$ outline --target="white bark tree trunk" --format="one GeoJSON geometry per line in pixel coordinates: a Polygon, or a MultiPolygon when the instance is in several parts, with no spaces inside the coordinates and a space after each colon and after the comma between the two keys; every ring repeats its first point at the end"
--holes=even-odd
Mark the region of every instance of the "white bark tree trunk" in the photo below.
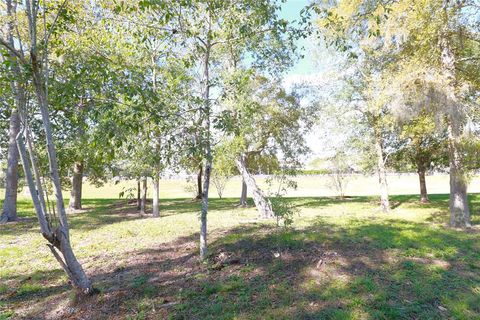
{"type": "Polygon", "coordinates": [[[251,191],[254,202],[259,213],[261,218],[266,219],[275,218],[271,203],[260,188],[258,186],[253,176],[248,172],[245,159],[245,155],[241,155],[235,161],[237,168],[242,176],[243,180],[251,191]]]}
{"type": "MultiPolygon", "coordinates": [[[[56,200],[56,205],[59,225],[53,230],[51,230],[52,225],[45,225],[46,219],[46,213],[38,201],[37,191],[33,183],[31,172],[28,172],[29,166],[24,164],[28,161],[25,155],[22,160],[30,189],[35,205],[43,233],[49,241],[49,247],[54,255],[69,277],[74,287],[80,292],[84,294],[92,294],[94,291],[92,284],[75,256],[71,247],[69,235],[69,227],[63,199],[56,152],[54,144],[48,107],[47,90],[43,73],[40,62],[37,55],[37,21],[38,3],[34,1],[33,6],[30,0],[26,0],[25,7],[27,15],[28,21],[30,40],[30,66],[32,75],[32,79],[45,133],[50,174],[56,200]]],[[[21,138],[18,144],[20,153],[24,153],[25,147],[21,138]]],[[[32,153],[30,158],[34,159],[32,153]]],[[[43,65],[45,69],[48,66],[43,65]]]]}
{"type": "Polygon", "coordinates": [[[450,201],[449,205],[450,211],[450,225],[453,227],[471,227],[470,211],[468,202],[467,183],[467,178],[465,170],[461,144],[463,120],[462,108],[461,104],[456,95],[456,71],[455,67],[456,61],[455,55],[449,37],[449,19],[448,14],[449,0],[443,0],[444,20],[444,28],[439,36],[441,52],[441,59],[443,71],[447,79],[448,83],[446,88],[447,102],[448,147],[450,167],[450,201]]]}
{"type": "Polygon", "coordinates": [[[140,214],[146,214],[146,210],[147,192],[147,179],[148,178],[144,177],[142,179],[142,193],[140,210],[140,214]]]}
{"type": "Polygon", "coordinates": [[[248,206],[247,195],[248,190],[247,185],[245,181],[242,176],[242,187],[240,200],[239,205],[241,207],[246,207],[248,206]]]}
{"type": "Polygon", "coordinates": [[[463,158],[459,141],[460,139],[460,135],[454,127],[454,124],[449,123],[448,128],[450,174],[450,197],[449,201],[450,217],[450,225],[453,227],[471,227],[470,213],[468,201],[467,184],[467,177],[463,167],[463,158]]]}
{"type": "MultiPolygon", "coordinates": [[[[204,109],[201,117],[203,121],[203,131],[202,135],[204,138],[202,141],[206,151],[205,158],[205,163],[203,183],[203,188],[201,196],[200,235],[200,260],[206,260],[208,252],[207,245],[207,218],[209,203],[209,193],[210,179],[212,167],[211,137],[210,134],[211,127],[210,118],[210,86],[209,67],[211,48],[211,39],[207,36],[205,47],[204,63],[203,68],[203,97],[204,109]]],[[[209,20],[209,27],[211,20],[209,20]]]]}
{"type": "MultiPolygon", "coordinates": [[[[3,223],[17,220],[17,203],[18,181],[18,163],[19,155],[16,143],[16,136],[18,135],[20,128],[20,120],[17,109],[13,109],[10,117],[9,140],[7,168],[5,183],[5,195],[2,212],[0,219],[0,223],[3,223]]],[[[24,103],[17,98],[16,100],[17,108],[21,108],[19,103],[24,103]]]]}
{"type": "Polygon", "coordinates": [[[389,200],[388,187],[384,156],[383,155],[383,145],[381,137],[379,134],[376,134],[375,141],[375,147],[377,155],[377,167],[380,189],[380,207],[383,212],[388,212],[390,209],[389,200]]]}
{"type": "Polygon", "coordinates": [[[160,173],[156,173],[153,179],[153,202],[152,209],[153,217],[158,217],[160,216],[159,203],[159,187],[160,177],[160,173]]]}
{"type": "MultiPolygon", "coordinates": [[[[19,112],[25,110],[26,102],[26,95],[24,85],[21,81],[22,76],[18,59],[13,52],[9,52],[8,58],[11,64],[11,70],[13,75],[16,79],[10,82],[15,98],[15,106],[12,110],[10,118],[9,137],[9,143],[7,159],[7,168],[5,184],[5,196],[1,215],[0,216],[0,223],[3,223],[17,220],[17,203],[18,181],[18,167],[19,155],[16,143],[16,138],[20,130],[20,117],[19,112]]],[[[12,18],[7,24],[7,31],[8,42],[13,49],[15,47],[14,34],[14,21],[12,18]]],[[[7,16],[11,17],[15,16],[16,6],[12,6],[12,0],[6,0],[7,12],[7,16]]]]}

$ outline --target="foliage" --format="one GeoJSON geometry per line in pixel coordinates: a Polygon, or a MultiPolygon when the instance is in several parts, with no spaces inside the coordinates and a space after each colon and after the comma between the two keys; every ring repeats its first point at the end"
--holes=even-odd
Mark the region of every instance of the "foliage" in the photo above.
{"type": "Polygon", "coordinates": [[[406,172],[409,171],[426,171],[434,169],[441,169],[447,167],[448,161],[446,135],[445,130],[440,131],[435,124],[434,120],[428,113],[417,117],[405,123],[400,127],[399,140],[400,145],[388,160],[388,164],[397,170],[406,172]]]}
{"type": "Polygon", "coordinates": [[[280,226],[281,221],[286,229],[294,223],[294,217],[300,213],[297,207],[290,201],[284,197],[289,189],[297,189],[297,182],[292,177],[293,171],[285,169],[277,172],[274,175],[267,178],[266,182],[270,188],[268,196],[271,202],[273,211],[276,219],[277,227],[280,226]]]}
{"type": "Polygon", "coordinates": [[[329,173],[328,177],[329,179],[327,186],[335,191],[342,199],[345,195],[345,191],[351,175],[353,171],[349,161],[348,156],[345,152],[340,151],[333,156],[329,158],[329,165],[328,169],[329,173]]]}

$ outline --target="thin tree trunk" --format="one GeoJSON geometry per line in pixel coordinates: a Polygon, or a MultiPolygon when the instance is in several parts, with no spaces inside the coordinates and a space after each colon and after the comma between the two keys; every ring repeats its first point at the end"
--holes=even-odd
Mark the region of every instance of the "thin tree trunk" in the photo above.
{"type": "Polygon", "coordinates": [[[419,177],[420,191],[420,202],[423,203],[427,203],[429,202],[426,184],[425,171],[426,173],[425,167],[420,164],[418,164],[417,167],[417,172],[419,177]]]}
{"type": "Polygon", "coordinates": [[[147,179],[148,178],[144,177],[142,179],[142,193],[141,202],[140,213],[142,214],[146,214],[146,209],[147,191],[147,179]]]}
{"type": "Polygon", "coordinates": [[[455,69],[456,60],[449,38],[449,21],[448,12],[449,0],[443,0],[444,23],[445,29],[441,31],[439,38],[441,51],[441,56],[443,71],[448,81],[446,89],[448,112],[447,111],[448,148],[450,167],[450,201],[449,205],[450,211],[450,225],[453,227],[471,227],[470,211],[468,202],[467,183],[467,177],[464,168],[461,141],[463,121],[463,117],[461,104],[458,100],[455,88],[457,80],[456,77],[456,67],[455,69]]]}
{"type": "Polygon", "coordinates": [[[41,194],[37,189],[30,165],[29,159],[26,152],[24,140],[21,134],[19,134],[16,139],[19,152],[20,159],[25,173],[25,177],[31,196],[40,226],[41,232],[44,237],[51,243],[54,243],[53,232],[52,232],[46,216],[47,215],[46,208],[41,202],[39,196],[41,194]]]}
{"type": "MultiPolygon", "coordinates": [[[[37,101],[40,111],[45,132],[50,173],[56,200],[56,203],[59,225],[53,232],[54,240],[50,246],[52,252],[62,266],[72,282],[73,286],[84,294],[92,294],[94,291],[90,280],[85,273],[82,267],[76,258],[71,247],[69,233],[69,227],[63,199],[56,152],[52,132],[50,118],[48,109],[47,90],[37,54],[37,40],[36,36],[37,28],[37,7],[32,7],[30,1],[26,0],[26,8],[29,25],[31,47],[30,48],[30,57],[32,77],[37,101]],[[56,251],[59,250],[62,256],[56,251]]],[[[37,191],[30,189],[31,193],[35,193],[37,191]]],[[[48,67],[45,63],[44,66],[48,71],[48,67]]]]}
{"type": "MultiPolygon", "coordinates": [[[[15,100],[15,106],[12,110],[10,119],[9,138],[9,143],[7,159],[7,168],[5,184],[5,196],[1,215],[0,216],[0,223],[3,223],[17,220],[17,203],[18,181],[18,167],[19,155],[16,143],[16,138],[20,130],[20,111],[25,110],[26,102],[26,94],[24,84],[21,82],[22,76],[18,59],[13,52],[9,52],[9,59],[14,80],[10,82],[11,87],[15,100]]],[[[13,18],[16,14],[16,5],[12,6],[12,0],[6,0],[7,15],[10,19],[7,24],[7,40],[12,48],[15,48],[14,33],[14,22],[13,18]]]]}
{"type": "MultiPolygon", "coordinates": [[[[44,81],[47,77],[42,74],[41,64],[38,59],[37,52],[37,24],[38,2],[33,2],[26,0],[24,5],[28,20],[30,47],[30,54],[29,69],[32,75],[33,85],[45,132],[51,180],[54,188],[59,226],[52,230],[51,220],[47,220],[47,213],[45,208],[41,203],[39,197],[40,190],[36,189],[25,148],[24,142],[21,134],[17,135],[17,144],[22,161],[25,174],[39,222],[42,233],[49,242],[49,247],[56,258],[69,277],[74,287],[86,295],[95,292],[89,279],[73,253],[70,243],[68,222],[62,195],[56,152],[54,145],[48,108],[47,91],[44,81]]],[[[5,47],[9,50],[12,56],[16,55],[23,63],[27,63],[24,58],[23,52],[15,50],[14,36],[14,29],[13,25],[16,15],[12,0],[6,0],[7,15],[10,20],[8,24],[8,37],[10,45],[5,47]]],[[[35,159],[34,155],[30,153],[30,159],[35,159]]],[[[46,60],[43,66],[48,70],[46,60]]],[[[48,49],[48,42],[44,49],[48,49]]],[[[22,113],[26,110],[18,110],[22,113]]]]}
{"type": "Polygon", "coordinates": [[[156,173],[153,179],[153,208],[152,206],[153,217],[158,217],[160,216],[159,209],[159,189],[160,173],[156,173]]]}
{"type": "Polygon", "coordinates": [[[137,181],[137,210],[141,211],[141,180],[140,177],[137,181]]]}
{"type": "Polygon", "coordinates": [[[377,165],[378,175],[380,187],[380,207],[383,212],[387,212],[390,210],[388,188],[386,170],[385,165],[385,161],[383,155],[383,145],[380,134],[376,134],[375,145],[377,156],[377,165]]]}
{"type": "Polygon", "coordinates": [[[202,181],[203,169],[203,165],[200,165],[198,174],[197,175],[197,194],[196,199],[201,199],[202,197],[202,181]]]}
{"type": "MultiPolygon", "coordinates": [[[[56,152],[55,150],[48,111],[48,104],[46,99],[45,90],[42,83],[37,60],[33,53],[32,58],[33,79],[37,98],[41,113],[47,141],[47,150],[52,183],[53,183],[56,201],[57,212],[60,224],[54,231],[54,241],[49,247],[66,272],[71,280],[73,285],[80,291],[85,294],[89,294],[94,293],[90,279],[86,275],[82,267],[76,258],[71,247],[69,235],[69,228],[63,198],[60,181],[56,152]],[[63,258],[58,254],[57,249],[61,252],[63,258]]],[[[33,193],[37,190],[29,190],[33,193]]]]}
{"type": "MultiPolygon", "coordinates": [[[[3,223],[17,220],[17,203],[18,181],[18,163],[19,155],[16,143],[16,136],[18,135],[20,128],[20,120],[17,109],[13,109],[10,117],[9,142],[7,168],[5,183],[5,195],[2,212],[0,219],[0,223],[3,223]]],[[[19,105],[23,102],[18,97],[18,92],[16,102],[18,108],[23,108],[19,105]]]]}
{"type": "MultiPolygon", "coordinates": [[[[209,202],[209,193],[210,179],[212,167],[211,137],[210,134],[211,127],[210,118],[210,87],[209,68],[211,45],[211,41],[210,37],[207,37],[205,48],[203,79],[203,98],[204,108],[202,117],[203,121],[203,132],[202,136],[204,137],[203,145],[205,146],[205,168],[204,173],[202,199],[200,220],[201,224],[200,229],[200,260],[206,260],[208,252],[207,247],[207,218],[209,202]]],[[[209,26],[211,26],[211,20],[209,20],[209,26]]]]}
{"type": "Polygon", "coordinates": [[[267,219],[275,217],[270,200],[267,198],[263,192],[258,186],[254,178],[248,171],[246,166],[245,155],[241,155],[235,162],[238,169],[244,181],[248,187],[252,191],[252,195],[253,199],[261,218],[267,219]]]}
{"type": "Polygon", "coordinates": [[[242,176],[242,186],[241,195],[240,199],[239,206],[243,207],[247,207],[248,206],[247,195],[247,190],[248,192],[246,181],[245,183],[245,178],[244,180],[242,176]]]}
{"type": "Polygon", "coordinates": [[[85,164],[81,161],[74,163],[73,168],[72,184],[70,197],[69,204],[69,208],[73,210],[78,210],[82,209],[82,203],[81,205],[82,197],[82,193],[84,165],[85,164]]]}

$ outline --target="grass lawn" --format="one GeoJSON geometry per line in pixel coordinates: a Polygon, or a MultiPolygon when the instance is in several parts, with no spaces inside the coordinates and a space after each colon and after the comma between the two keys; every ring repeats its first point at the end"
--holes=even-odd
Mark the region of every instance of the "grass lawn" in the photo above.
{"type": "MultiPolygon", "coordinates": [[[[326,176],[315,175],[311,176],[299,176],[293,179],[299,184],[296,190],[288,190],[287,197],[304,197],[337,196],[337,192],[329,186],[331,177],[326,176]]],[[[123,191],[130,189],[136,196],[136,189],[137,185],[136,181],[120,181],[119,183],[109,182],[100,187],[96,187],[86,182],[84,183],[83,194],[85,199],[110,199],[119,198],[119,194],[123,191]]],[[[371,176],[353,176],[348,179],[345,190],[345,194],[353,196],[375,196],[379,194],[378,178],[375,174],[371,176]]],[[[194,196],[191,190],[187,190],[189,185],[195,189],[195,180],[188,184],[185,179],[162,179],[160,183],[160,197],[165,199],[186,198],[190,198],[194,196]]],[[[409,175],[389,174],[388,178],[389,194],[396,195],[418,194],[419,190],[418,176],[414,174],[409,175]]],[[[444,174],[432,175],[426,177],[427,187],[430,194],[445,194],[449,192],[449,176],[444,174]]],[[[239,197],[241,192],[241,179],[238,177],[233,177],[228,182],[224,191],[224,197],[229,198],[239,197]]],[[[480,176],[473,176],[470,181],[468,188],[469,192],[474,193],[480,193],[480,176]]],[[[256,177],[257,181],[264,191],[268,191],[269,187],[261,177],[256,177]]],[[[210,193],[210,197],[214,198],[218,198],[217,191],[212,184],[210,193]]],[[[147,196],[151,198],[153,188],[149,179],[147,196]]],[[[20,192],[20,199],[30,199],[27,192],[20,192]]],[[[0,188],[0,199],[4,198],[4,190],[0,188]]],[[[277,191],[276,186],[272,186],[272,190],[277,191]]],[[[68,197],[69,193],[65,190],[65,196],[68,197]]]]}
{"type": "Polygon", "coordinates": [[[20,200],[21,222],[0,226],[0,319],[480,319],[480,216],[478,212],[480,195],[470,196],[475,227],[468,231],[454,230],[445,226],[448,216],[448,195],[433,195],[430,204],[418,204],[416,196],[392,196],[393,210],[388,215],[378,212],[376,198],[361,196],[351,197],[341,201],[335,198],[305,197],[287,198],[301,210],[290,230],[277,229],[273,224],[257,220],[255,208],[240,209],[235,207],[238,198],[212,199],[209,215],[209,263],[199,263],[197,242],[199,225],[198,218],[199,204],[188,199],[162,199],[161,218],[139,216],[134,205],[118,199],[88,199],[84,201],[86,211],[70,215],[72,244],[79,259],[99,290],[99,294],[80,301],[73,296],[65,276],[40,237],[30,201],[20,200]]]}

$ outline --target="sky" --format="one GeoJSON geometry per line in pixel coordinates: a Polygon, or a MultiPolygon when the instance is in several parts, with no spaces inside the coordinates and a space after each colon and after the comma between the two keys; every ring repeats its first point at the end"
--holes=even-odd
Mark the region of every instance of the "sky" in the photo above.
{"type": "MultiPolygon", "coordinates": [[[[311,0],[287,0],[283,5],[280,13],[280,17],[289,21],[298,21],[300,16],[300,11],[305,7],[310,4],[311,0]]],[[[295,75],[307,75],[311,74],[315,72],[314,63],[310,55],[307,54],[306,57],[297,62],[296,64],[288,74],[295,75]]],[[[312,42],[307,39],[301,39],[298,43],[299,47],[304,47],[308,49],[312,46],[312,42]]]]}
{"type": "MultiPolygon", "coordinates": [[[[319,49],[315,48],[317,42],[313,39],[300,39],[297,44],[300,47],[304,47],[303,51],[304,57],[298,61],[296,63],[286,74],[283,82],[285,87],[288,88],[294,84],[303,82],[320,84],[323,80],[325,67],[318,63],[318,59],[316,53],[319,49]]],[[[295,20],[299,20],[301,10],[309,4],[310,4],[311,0],[287,0],[282,6],[280,14],[280,17],[285,19],[291,22],[295,20]]],[[[315,158],[325,154],[325,148],[323,148],[320,137],[320,131],[318,128],[314,128],[306,137],[306,141],[312,152],[305,160],[306,164],[315,158]]]]}

